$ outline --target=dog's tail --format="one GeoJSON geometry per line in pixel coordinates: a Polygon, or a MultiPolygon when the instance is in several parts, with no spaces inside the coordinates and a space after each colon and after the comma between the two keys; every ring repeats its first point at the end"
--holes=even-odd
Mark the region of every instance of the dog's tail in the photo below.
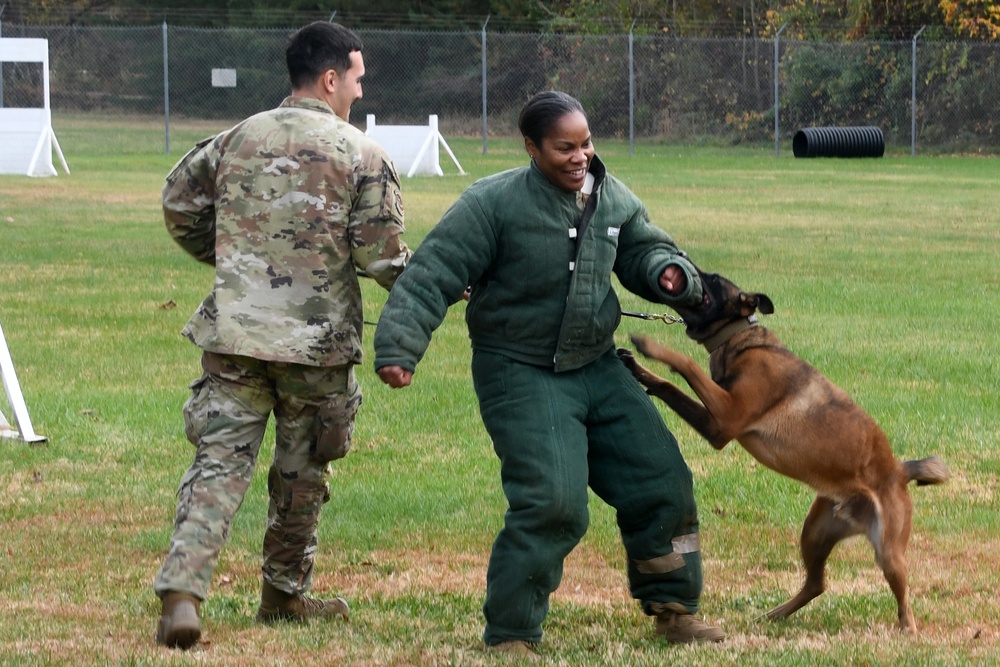
{"type": "Polygon", "coordinates": [[[936,456],[932,456],[923,459],[907,461],[903,462],[904,472],[906,476],[907,482],[916,481],[918,486],[926,485],[939,484],[945,482],[949,477],[949,470],[942,460],[936,456]]]}

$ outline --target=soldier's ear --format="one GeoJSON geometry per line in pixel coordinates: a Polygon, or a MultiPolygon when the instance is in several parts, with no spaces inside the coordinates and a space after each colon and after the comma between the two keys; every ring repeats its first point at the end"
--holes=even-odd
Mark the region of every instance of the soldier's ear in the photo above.
{"type": "Polygon", "coordinates": [[[338,73],[333,69],[327,69],[321,76],[321,84],[324,90],[330,93],[335,93],[339,77],[338,73]]]}

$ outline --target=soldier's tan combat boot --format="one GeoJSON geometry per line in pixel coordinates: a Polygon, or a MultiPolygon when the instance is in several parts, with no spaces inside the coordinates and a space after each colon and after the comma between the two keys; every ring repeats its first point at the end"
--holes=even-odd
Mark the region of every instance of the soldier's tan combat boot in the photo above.
{"type": "Polygon", "coordinates": [[[678,603],[657,603],[652,606],[656,617],[656,634],[662,636],[671,643],[710,642],[722,642],[725,638],[725,634],[720,628],[709,625],[701,619],[691,613],[682,605],[678,603]]]}
{"type": "Polygon", "coordinates": [[[534,650],[534,645],[529,642],[521,640],[512,640],[494,644],[487,644],[484,650],[488,653],[503,654],[514,659],[533,661],[540,660],[540,655],[534,650]]]}
{"type": "Polygon", "coordinates": [[[304,621],[311,618],[331,618],[339,616],[348,621],[349,615],[349,607],[346,601],[339,597],[327,600],[314,598],[304,595],[291,594],[277,589],[265,581],[262,586],[261,603],[256,618],[258,622],[271,623],[278,621],[304,621]]]}
{"type": "Polygon", "coordinates": [[[162,610],[155,639],[156,643],[167,647],[187,650],[197,643],[201,634],[199,618],[200,599],[184,592],[168,591],[162,599],[162,610]]]}

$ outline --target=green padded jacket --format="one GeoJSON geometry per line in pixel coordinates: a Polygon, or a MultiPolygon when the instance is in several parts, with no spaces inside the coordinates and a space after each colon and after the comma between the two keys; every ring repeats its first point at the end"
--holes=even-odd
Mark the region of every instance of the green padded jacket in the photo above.
{"type": "Polygon", "coordinates": [[[441,324],[449,306],[459,300],[468,285],[472,288],[465,315],[473,349],[499,353],[526,363],[550,367],[558,372],[576,369],[594,360],[614,346],[614,333],[621,319],[620,305],[612,285],[612,271],[626,289],[649,301],[670,305],[695,303],[702,298],[699,275],[668,233],[651,224],[644,204],[620,181],[608,173],[596,155],[589,168],[596,181],[581,215],[577,194],[553,186],[534,163],[480,179],[468,187],[421,243],[391,291],[380,316],[374,339],[375,368],[394,365],[413,371],[427,349],[433,331],[441,324]],[[661,289],[657,280],[668,264],[678,264],[687,275],[687,289],[673,297],[661,289]]]}

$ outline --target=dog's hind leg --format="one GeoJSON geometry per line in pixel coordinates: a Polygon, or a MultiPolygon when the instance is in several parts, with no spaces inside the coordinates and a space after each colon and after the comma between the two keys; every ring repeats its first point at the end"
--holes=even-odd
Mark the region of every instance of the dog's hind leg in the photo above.
{"type": "Polygon", "coordinates": [[[884,550],[879,563],[897,601],[898,619],[898,626],[901,632],[915,633],[917,628],[907,598],[907,566],[904,552],[900,549],[893,548],[884,550]]]}
{"type": "Polygon", "coordinates": [[[898,624],[900,631],[915,632],[915,623],[907,599],[907,568],[905,553],[910,534],[912,521],[912,501],[906,489],[906,481],[896,481],[883,490],[879,498],[859,493],[837,505],[836,511],[839,516],[852,522],[867,538],[873,547],[876,559],[897,601],[898,624]]]}
{"type": "Polygon", "coordinates": [[[876,559],[897,601],[898,627],[902,632],[916,633],[916,626],[907,598],[907,566],[905,554],[912,526],[912,501],[904,485],[900,484],[892,493],[883,495],[883,528],[877,544],[870,534],[870,539],[875,547],[876,559]]]}
{"type": "Polygon", "coordinates": [[[837,543],[846,538],[862,532],[855,523],[838,515],[836,501],[819,495],[814,501],[804,523],[800,543],[801,554],[806,570],[806,579],[800,591],[791,599],[768,612],[767,617],[771,619],[781,619],[790,615],[824,592],[826,587],[825,576],[825,567],[827,559],[837,543]]]}

